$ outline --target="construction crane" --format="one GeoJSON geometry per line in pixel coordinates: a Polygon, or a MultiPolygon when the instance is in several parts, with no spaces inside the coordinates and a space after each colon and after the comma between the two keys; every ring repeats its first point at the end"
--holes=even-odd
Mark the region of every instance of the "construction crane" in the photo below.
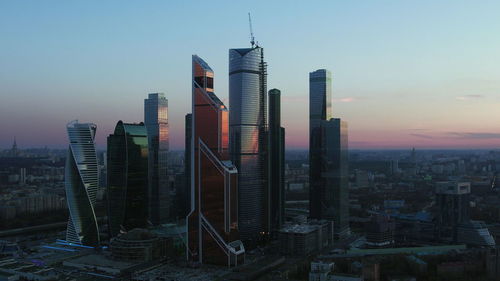
{"type": "Polygon", "coordinates": [[[250,35],[250,39],[251,39],[250,41],[252,48],[256,45],[255,42],[255,37],[254,39],[252,24],[250,12],[248,14],[249,23],[250,35]]]}

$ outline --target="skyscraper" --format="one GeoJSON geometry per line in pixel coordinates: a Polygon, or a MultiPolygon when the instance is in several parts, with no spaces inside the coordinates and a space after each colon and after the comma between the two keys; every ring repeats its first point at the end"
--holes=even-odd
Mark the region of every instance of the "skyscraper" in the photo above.
{"type": "Polygon", "coordinates": [[[321,200],[316,202],[321,208],[321,214],[322,218],[334,221],[334,236],[338,238],[344,237],[350,234],[349,223],[349,206],[348,183],[348,144],[347,123],[338,118],[333,118],[327,121],[322,121],[321,127],[322,141],[322,160],[321,164],[322,182],[321,190],[319,194],[321,194],[321,200]]]}
{"type": "Polygon", "coordinates": [[[185,115],[185,146],[184,165],[185,181],[184,179],[185,187],[181,195],[181,199],[183,207],[182,208],[181,213],[185,216],[190,212],[191,206],[190,207],[191,199],[191,156],[192,134],[192,114],[190,113],[185,115]]]}
{"type": "Polygon", "coordinates": [[[214,73],[207,63],[194,54],[192,60],[192,98],[193,110],[191,122],[192,126],[191,159],[191,182],[192,186],[191,197],[191,211],[187,217],[188,235],[187,256],[190,261],[200,263],[211,263],[232,266],[243,262],[245,250],[242,242],[238,240],[238,173],[236,168],[229,159],[228,151],[228,111],[226,107],[218,98],[213,91],[213,83],[214,73]]]}
{"type": "Polygon", "coordinates": [[[108,224],[111,237],[118,235],[122,231],[128,231],[134,228],[142,228],[147,226],[148,206],[148,140],[146,127],[143,123],[137,124],[130,124],[119,121],[115,128],[114,134],[108,136],[107,160],[108,170],[107,174],[108,178],[107,197],[108,201],[108,224]]]}
{"type": "Polygon", "coordinates": [[[148,182],[149,186],[148,191],[149,204],[148,208],[149,218],[152,223],[156,225],[162,223],[175,221],[176,216],[174,202],[175,191],[169,188],[167,175],[169,143],[168,102],[163,93],[152,93],[144,101],[144,122],[147,130],[149,154],[148,155],[148,182]]]}
{"type": "Polygon", "coordinates": [[[438,228],[438,238],[448,238],[454,242],[457,242],[458,232],[458,225],[467,223],[469,220],[469,204],[470,200],[471,186],[469,182],[442,181],[444,182],[436,182],[436,188],[435,192],[438,211],[436,215],[436,220],[438,228]]]}
{"type": "Polygon", "coordinates": [[[285,155],[285,129],[281,125],[281,113],[280,98],[281,94],[278,89],[271,89],[269,92],[269,167],[269,179],[270,185],[269,194],[269,202],[271,231],[276,231],[280,229],[285,219],[284,209],[285,199],[284,177],[285,155]]]}
{"type": "Polygon", "coordinates": [[[67,124],[68,137],[70,142],[65,165],[65,185],[66,195],[70,217],[68,223],[66,238],[67,242],[96,247],[100,245],[99,231],[94,208],[96,201],[96,195],[98,187],[98,164],[94,141],[96,130],[96,125],[88,123],[78,123],[78,121],[73,121],[67,124]]]}
{"type": "Polygon", "coordinates": [[[251,48],[235,49],[229,49],[229,92],[230,110],[229,114],[230,148],[231,159],[238,169],[239,195],[239,226],[241,238],[250,245],[254,244],[270,232],[268,197],[268,183],[267,176],[268,171],[267,132],[267,115],[266,65],[264,61],[263,50],[260,46],[251,48]]]}
{"type": "Polygon", "coordinates": [[[323,218],[320,204],[324,182],[322,178],[322,164],[321,125],[322,121],[332,119],[332,106],[331,101],[332,97],[331,80],[331,72],[325,69],[319,69],[309,74],[309,130],[310,134],[309,147],[309,164],[310,208],[310,216],[313,218],[323,218]]]}
{"type": "Polygon", "coordinates": [[[326,219],[334,221],[334,233],[337,238],[349,235],[348,182],[348,164],[347,123],[337,118],[333,119],[332,108],[332,99],[331,72],[325,69],[321,69],[310,73],[309,77],[310,83],[310,102],[309,106],[310,118],[309,122],[310,128],[309,158],[310,164],[309,180],[310,190],[310,217],[317,219],[326,219]]]}

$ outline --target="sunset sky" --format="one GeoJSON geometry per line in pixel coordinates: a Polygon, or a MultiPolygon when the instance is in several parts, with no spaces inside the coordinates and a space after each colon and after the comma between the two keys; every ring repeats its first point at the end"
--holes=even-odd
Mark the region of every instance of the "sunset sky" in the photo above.
{"type": "Polygon", "coordinates": [[[150,92],[164,92],[169,100],[170,140],[172,149],[184,149],[184,115],[190,111],[191,93],[191,54],[198,54],[215,70],[215,93],[228,105],[228,49],[250,47],[247,12],[251,12],[255,37],[264,50],[268,68],[268,89],[279,88],[282,92],[282,120],[287,133],[286,140],[287,148],[308,148],[308,72],[327,67],[333,74],[334,116],[344,118],[349,124],[350,148],[500,148],[500,1],[420,0],[360,1],[89,1],[18,0],[0,1],[0,148],[9,148],[15,135],[21,148],[46,146],[63,149],[67,144],[65,124],[74,119],[98,124],[97,145],[105,149],[106,139],[118,121],[143,122],[143,101],[150,92]]]}

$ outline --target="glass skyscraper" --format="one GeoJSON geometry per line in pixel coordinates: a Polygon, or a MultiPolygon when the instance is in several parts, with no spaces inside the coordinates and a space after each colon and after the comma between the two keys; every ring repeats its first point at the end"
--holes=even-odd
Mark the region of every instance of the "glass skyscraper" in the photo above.
{"type": "Polygon", "coordinates": [[[68,137],[70,142],[65,165],[65,186],[67,203],[70,215],[67,229],[66,240],[71,243],[97,247],[100,243],[99,232],[97,221],[94,209],[96,201],[96,195],[98,187],[98,164],[94,141],[96,132],[96,125],[88,123],[78,123],[78,121],[72,121],[67,126],[68,137]]]}
{"type": "Polygon", "coordinates": [[[148,209],[150,222],[156,225],[162,223],[175,221],[176,215],[176,210],[174,205],[175,191],[169,188],[167,175],[168,163],[169,141],[168,106],[168,102],[163,93],[152,93],[144,101],[144,122],[147,130],[149,153],[148,182],[149,186],[148,191],[149,204],[148,209]]]}
{"type": "Polygon", "coordinates": [[[185,179],[184,181],[185,185],[183,190],[179,197],[182,202],[182,205],[180,213],[185,217],[190,211],[191,207],[190,205],[191,201],[191,156],[192,134],[192,114],[190,113],[185,115],[185,138],[184,171],[185,179]]]}
{"type": "Polygon", "coordinates": [[[229,94],[230,110],[229,114],[230,148],[231,159],[238,169],[239,195],[239,224],[241,239],[252,245],[269,233],[270,229],[268,198],[268,184],[267,175],[268,171],[267,138],[267,115],[266,65],[264,61],[263,50],[260,46],[255,48],[229,49],[229,94]]]}
{"type": "Polygon", "coordinates": [[[338,119],[333,119],[332,108],[332,79],[330,71],[321,69],[310,73],[309,78],[310,83],[309,126],[310,135],[309,152],[310,169],[309,174],[310,196],[309,200],[310,217],[316,219],[326,219],[334,221],[334,233],[336,237],[341,237],[349,234],[348,186],[347,135],[347,123],[338,119]]]}
{"type": "Polygon", "coordinates": [[[192,60],[192,96],[193,112],[191,118],[192,131],[190,147],[191,165],[191,182],[192,186],[191,199],[191,211],[187,217],[188,235],[187,256],[190,261],[198,263],[208,263],[232,266],[243,263],[245,250],[242,242],[238,240],[238,171],[229,159],[228,150],[228,131],[229,127],[228,118],[228,111],[226,107],[213,92],[213,83],[214,73],[207,63],[194,54],[192,60]]]}
{"type": "Polygon", "coordinates": [[[327,121],[322,121],[322,180],[323,180],[320,194],[322,194],[321,203],[322,208],[321,212],[322,218],[334,221],[334,233],[337,238],[344,237],[350,234],[349,221],[348,168],[348,131],[347,123],[338,118],[334,118],[327,121]]]}
{"type": "Polygon", "coordinates": [[[143,123],[135,124],[130,124],[119,121],[115,128],[114,134],[108,136],[107,144],[108,184],[107,190],[108,208],[108,226],[111,237],[117,236],[121,231],[128,231],[134,228],[143,228],[147,226],[148,210],[148,140],[146,127],[143,123]]]}
{"type": "Polygon", "coordinates": [[[269,201],[270,217],[271,231],[275,232],[279,230],[284,222],[285,218],[284,210],[285,202],[285,190],[284,183],[285,177],[284,173],[285,161],[285,129],[281,125],[281,108],[280,104],[281,92],[277,89],[271,89],[269,92],[269,161],[269,180],[270,184],[269,195],[269,201]]]}

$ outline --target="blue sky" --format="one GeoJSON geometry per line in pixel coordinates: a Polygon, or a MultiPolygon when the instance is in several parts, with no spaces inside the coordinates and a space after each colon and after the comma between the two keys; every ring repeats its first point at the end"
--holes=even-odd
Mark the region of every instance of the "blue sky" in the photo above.
{"type": "Polygon", "coordinates": [[[251,12],[256,39],[264,48],[269,67],[268,88],[282,89],[284,125],[287,129],[287,145],[291,148],[307,147],[308,73],[319,68],[328,68],[333,72],[334,115],[349,121],[350,145],[357,148],[401,148],[414,146],[423,148],[500,147],[500,16],[500,1],[225,1],[19,1],[0,1],[0,147],[9,147],[15,135],[21,147],[36,146],[62,147],[66,146],[65,124],[74,119],[96,123],[98,127],[97,144],[105,148],[105,138],[113,129],[117,121],[134,122],[142,121],[143,100],[149,92],[164,92],[169,100],[172,149],[183,148],[184,115],[190,110],[191,83],[191,54],[197,54],[210,64],[215,73],[215,91],[227,103],[228,48],[249,47],[249,33],[247,12],[251,12]]]}

